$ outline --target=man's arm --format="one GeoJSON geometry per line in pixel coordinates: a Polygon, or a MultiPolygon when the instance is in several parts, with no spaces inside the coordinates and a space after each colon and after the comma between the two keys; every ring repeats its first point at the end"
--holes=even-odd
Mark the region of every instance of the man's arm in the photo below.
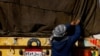
{"type": "Polygon", "coordinates": [[[73,42],[78,40],[80,38],[81,30],[79,25],[76,25],[75,27],[75,31],[73,35],[72,34],[71,38],[72,36],[71,41],[73,41],[73,42]]]}
{"type": "Polygon", "coordinates": [[[73,23],[72,21],[72,25],[76,26],[75,27],[74,34],[70,36],[69,37],[68,41],[70,46],[74,44],[80,37],[81,33],[80,25],[79,24],[80,20],[77,20],[77,21],[73,23]]]}

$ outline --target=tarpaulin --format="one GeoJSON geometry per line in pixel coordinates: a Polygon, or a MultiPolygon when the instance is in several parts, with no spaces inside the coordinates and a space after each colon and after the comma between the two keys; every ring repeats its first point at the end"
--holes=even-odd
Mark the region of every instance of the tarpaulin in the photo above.
{"type": "Polygon", "coordinates": [[[84,37],[85,36],[88,36],[94,34],[100,33],[100,28],[99,24],[100,18],[99,20],[100,16],[100,13],[99,0],[0,0],[0,30],[6,32],[10,32],[8,33],[12,32],[25,33],[44,32],[51,32],[54,27],[59,24],[61,24],[70,23],[72,19],[79,18],[81,19],[81,24],[83,32],[84,37]]]}

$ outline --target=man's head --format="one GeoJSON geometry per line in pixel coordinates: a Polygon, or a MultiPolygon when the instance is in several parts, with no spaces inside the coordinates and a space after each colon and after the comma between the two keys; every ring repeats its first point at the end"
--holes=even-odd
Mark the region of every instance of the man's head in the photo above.
{"type": "Polygon", "coordinates": [[[63,37],[67,29],[65,25],[63,24],[59,24],[61,25],[56,26],[52,33],[53,33],[53,37],[63,37]]]}

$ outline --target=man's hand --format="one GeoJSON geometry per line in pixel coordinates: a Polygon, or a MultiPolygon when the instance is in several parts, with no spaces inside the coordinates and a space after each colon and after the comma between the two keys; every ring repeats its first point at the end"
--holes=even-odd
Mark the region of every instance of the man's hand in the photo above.
{"type": "Polygon", "coordinates": [[[77,25],[81,22],[80,21],[78,18],[75,23],[75,25],[77,25]]]}
{"type": "Polygon", "coordinates": [[[71,23],[71,25],[77,25],[81,22],[80,21],[78,18],[77,20],[73,20],[71,23]]]}

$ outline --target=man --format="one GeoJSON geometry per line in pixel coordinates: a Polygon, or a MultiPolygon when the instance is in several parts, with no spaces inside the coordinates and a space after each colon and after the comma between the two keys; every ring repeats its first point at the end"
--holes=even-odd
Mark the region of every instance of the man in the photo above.
{"type": "Polygon", "coordinates": [[[53,56],[73,56],[71,54],[71,50],[76,41],[80,38],[80,32],[81,34],[80,29],[80,28],[79,24],[80,20],[76,20],[74,21],[73,21],[69,24],[65,25],[63,24],[56,26],[52,33],[53,33],[53,34],[50,39],[51,43],[52,55],[53,56]]]}

